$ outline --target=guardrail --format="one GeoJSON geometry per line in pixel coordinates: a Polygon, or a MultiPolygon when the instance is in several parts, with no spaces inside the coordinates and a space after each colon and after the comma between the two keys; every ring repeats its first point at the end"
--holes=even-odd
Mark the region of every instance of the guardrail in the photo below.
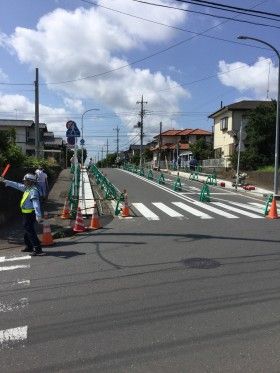
{"type": "Polygon", "coordinates": [[[216,186],[217,184],[217,178],[215,170],[213,170],[213,172],[211,174],[202,172],[202,167],[200,166],[196,166],[195,169],[190,171],[191,172],[189,178],[191,180],[195,181],[199,181],[199,176],[206,176],[206,178],[205,183],[208,185],[212,185],[216,186]]]}
{"type": "Polygon", "coordinates": [[[76,183],[75,180],[75,166],[73,165],[72,164],[70,172],[73,174],[73,178],[70,185],[68,193],[68,200],[70,204],[70,216],[73,220],[76,216],[79,202],[79,192],[80,180],[80,176],[81,170],[79,164],[76,170],[76,183]]]}

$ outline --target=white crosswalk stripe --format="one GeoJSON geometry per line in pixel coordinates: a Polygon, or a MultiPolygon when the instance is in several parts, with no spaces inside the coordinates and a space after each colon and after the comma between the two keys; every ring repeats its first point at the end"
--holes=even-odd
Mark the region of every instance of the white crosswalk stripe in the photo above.
{"type": "Polygon", "coordinates": [[[188,212],[193,215],[200,217],[202,219],[212,219],[212,217],[211,216],[200,211],[191,207],[191,206],[185,204],[181,202],[173,202],[171,203],[178,207],[188,212]]]}
{"type": "Polygon", "coordinates": [[[232,201],[229,201],[229,203],[242,208],[252,211],[262,214],[263,214],[264,210],[263,206],[262,208],[259,207],[246,204],[232,201]]]}
{"type": "Polygon", "coordinates": [[[15,343],[22,342],[24,342],[27,338],[27,333],[28,327],[26,324],[25,326],[13,328],[6,329],[4,330],[0,330],[0,348],[2,345],[2,348],[9,347],[15,343]]]}
{"type": "Polygon", "coordinates": [[[142,203],[132,203],[133,206],[148,220],[160,220],[159,216],[154,213],[147,207],[142,203]]]}
{"type": "Polygon", "coordinates": [[[165,213],[171,217],[181,218],[185,217],[184,216],[176,211],[169,207],[165,204],[160,202],[152,202],[152,204],[165,213]]]}
{"type": "MultiPolygon", "coordinates": [[[[25,262],[30,261],[31,257],[30,255],[20,255],[18,256],[12,256],[8,257],[4,256],[0,256],[0,271],[1,275],[0,280],[0,313],[21,312],[29,306],[29,299],[25,297],[22,291],[30,286],[30,281],[24,277],[18,277],[25,273],[22,270],[30,268],[30,264],[25,262]],[[13,275],[13,272],[9,273],[9,277],[7,277],[6,271],[14,271],[15,275],[13,275]],[[18,289],[22,290],[19,292],[13,292],[18,289]],[[20,294],[20,296],[15,297],[15,294],[20,294]],[[22,262],[24,263],[17,263],[22,262]]],[[[20,325],[17,321],[17,325],[13,327],[10,326],[8,329],[0,329],[0,349],[8,349],[14,346],[24,346],[28,336],[28,325],[20,325]]],[[[5,327],[5,324],[1,323],[1,328],[5,327]]]]}
{"type": "Polygon", "coordinates": [[[264,218],[263,209],[261,210],[259,206],[255,206],[248,204],[231,201],[227,201],[227,203],[216,202],[204,203],[190,199],[185,202],[170,202],[175,206],[181,210],[183,210],[187,213],[185,214],[170,207],[167,203],[157,202],[151,202],[152,206],[160,210],[162,214],[158,215],[152,208],[142,203],[131,203],[139,212],[143,217],[150,221],[158,221],[162,216],[166,215],[171,218],[184,219],[189,219],[189,214],[200,218],[201,219],[214,219],[218,215],[230,219],[237,219],[241,217],[237,215],[240,215],[255,219],[260,219],[264,218]],[[210,214],[204,212],[203,210],[208,210],[210,214]]]}
{"type": "Polygon", "coordinates": [[[262,204],[254,202],[250,202],[250,204],[259,208],[263,210],[264,210],[264,204],[262,204]]]}
{"type": "Polygon", "coordinates": [[[216,208],[212,205],[210,205],[200,202],[196,201],[192,201],[191,203],[202,208],[212,212],[218,215],[220,215],[226,218],[232,219],[236,219],[239,217],[224,211],[216,208]]]}
{"type": "Polygon", "coordinates": [[[228,205],[225,204],[220,202],[214,202],[212,203],[218,206],[226,209],[249,217],[259,219],[264,217],[257,215],[248,211],[245,211],[235,207],[228,205]]]}

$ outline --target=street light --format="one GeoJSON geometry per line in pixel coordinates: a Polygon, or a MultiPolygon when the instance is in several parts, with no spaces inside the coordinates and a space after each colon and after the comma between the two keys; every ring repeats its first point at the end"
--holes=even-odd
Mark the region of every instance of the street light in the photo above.
{"type": "MultiPolygon", "coordinates": [[[[83,131],[83,119],[85,114],[90,111],[98,111],[101,109],[95,108],[91,108],[93,109],[89,109],[85,111],[82,115],[81,120],[81,126],[82,140],[84,140],[83,131]]],[[[84,142],[82,142],[81,145],[81,162],[82,168],[84,163],[83,157],[83,154],[84,142]]]]}
{"type": "Polygon", "coordinates": [[[280,94],[280,54],[278,50],[270,44],[265,41],[252,37],[242,35],[237,37],[239,38],[237,39],[248,40],[253,40],[263,44],[267,46],[273,50],[276,54],[278,58],[278,96],[277,101],[276,122],[275,143],[275,157],[274,176],[274,195],[278,195],[278,188],[279,184],[278,179],[278,175],[279,153],[279,116],[280,94]]]}
{"type": "MultiPolygon", "coordinates": [[[[99,111],[99,109],[97,108],[91,108],[93,109],[89,109],[84,112],[81,117],[81,127],[82,139],[83,141],[81,143],[81,165],[82,169],[81,171],[83,172],[84,160],[83,161],[84,145],[83,127],[83,119],[85,114],[90,111],[99,111]]],[[[83,173],[82,174],[81,172],[82,182],[82,200],[84,204],[84,178],[83,173]]]]}

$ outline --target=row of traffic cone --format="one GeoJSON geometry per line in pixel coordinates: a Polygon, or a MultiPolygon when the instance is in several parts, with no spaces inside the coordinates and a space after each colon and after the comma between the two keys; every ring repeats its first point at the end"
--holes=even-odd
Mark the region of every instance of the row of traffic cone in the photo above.
{"type": "MultiPolygon", "coordinates": [[[[86,228],[88,229],[93,229],[93,230],[101,228],[101,224],[99,219],[99,215],[98,215],[96,203],[94,203],[93,211],[91,220],[90,225],[86,228]]],[[[83,218],[80,207],[78,207],[75,224],[73,230],[75,232],[82,232],[86,230],[83,220],[83,218]]],[[[67,196],[65,202],[61,215],[61,219],[70,219],[70,210],[67,196]]]]}
{"type": "Polygon", "coordinates": [[[99,215],[98,215],[96,203],[94,203],[93,211],[91,221],[89,226],[87,227],[86,228],[84,222],[80,207],[78,207],[77,212],[75,224],[73,228],[73,231],[77,233],[80,233],[86,231],[87,229],[94,230],[102,228],[99,218],[99,215]]]}
{"type": "MultiPolygon", "coordinates": [[[[86,231],[87,229],[92,230],[96,230],[102,228],[99,217],[96,203],[94,203],[92,216],[89,227],[85,227],[83,218],[80,207],[78,207],[77,212],[75,223],[73,229],[74,232],[79,233],[86,231]]],[[[49,246],[54,244],[53,236],[52,236],[50,224],[48,221],[48,215],[46,212],[44,215],[43,229],[43,233],[41,239],[41,244],[44,246],[49,246]]],[[[129,209],[128,200],[128,195],[124,189],[124,204],[122,208],[122,217],[130,217],[129,209]]],[[[65,202],[61,215],[61,219],[70,219],[70,211],[67,196],[65,202]]]]}

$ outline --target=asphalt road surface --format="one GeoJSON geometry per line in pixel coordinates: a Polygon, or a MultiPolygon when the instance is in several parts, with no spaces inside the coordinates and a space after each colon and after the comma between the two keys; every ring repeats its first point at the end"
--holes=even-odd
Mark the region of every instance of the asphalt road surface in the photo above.
{"type": "Polygon", "coordinates": [[[279,264],[280,255],[279,234],[280,220],[270,220],[263,217],[263,202],[252,198],[214,187],[210,187],[211,203],[199,203],[201,184],[184,180],[182,192],[173,191],[174,178],[168,176],[165,186],[118,169],[107,169],[106,176],[121,190],[126,189],[133,216],[129,218],[115,217],[104,229],[61,240],[55,247],[46,249],[48,256],[32,258],[12,250],[0,252],[0,344],[1,372],[195,372],[280,372],[280,287],[279,264]]]}

